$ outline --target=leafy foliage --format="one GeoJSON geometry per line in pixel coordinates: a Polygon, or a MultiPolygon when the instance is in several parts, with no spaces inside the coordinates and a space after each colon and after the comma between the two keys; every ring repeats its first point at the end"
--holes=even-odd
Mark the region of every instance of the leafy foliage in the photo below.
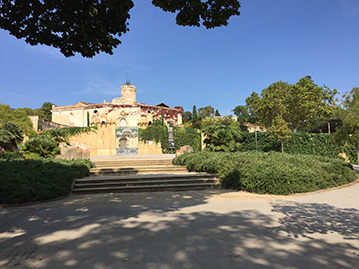
{"type": "MultiPolygon", "coordinates": [[[[69,1],[56,0],[50,1],[24,1],[2,0],[0,4],[0,28],[7,30],[14,36],[18,38],[25,38],[25,41],[31,45],[43,44],[60,49],[61,53],[67,57],[72,56],[78,52],[84,57],[92,57],[101,51],[113,55],[113,49],[121,43],[118,37],[127,32],[129,23],[130,11],[134,5],[132,0],[103,0],[69,1]]],[[[238,0],[211,0],[205,1],[196,0],[188,1],[152,0],[152,4],[165,11],[177,13],[176,18],[176,24],[184,26],[200,26],[200,20],[207,29],[229,24],[228,19],[232,16],[239,15],[240,4],[238,0]]]]}
{"type": "Polygon", "coordinates": [[[200,118],[204,118],[214,116],[214,108],[211,106],[207,106],[205,107],[199,108],[198,110],[198,114],[200,118]]]}
{"type": "Polygon", "coordinates": [[[10,122],[8,122],[1,125],[0,130],[0,146],[11,152],[19,152],[19,150],[16,143],[20,143],[23,139],[22,131],[17,125],[10,122]]]}
{"type": "Polygon", "coordinates": [[[63,196],[69,194],[71,191],[71,187],[74,179],[83,177],[89,175],[89,169],[94,165],[88,160],[74,160],[70,161],[58,159],[60,160],[39,159],[27,160],[20,159],[7,161],[0,160],[0,169],[1,173],[0,180],[0,203],[4,204],[19,203],[24,203],[48,200],[63,196]]]}
{"type": "Polygon", "coordinates": [[[287,124],[280,115],[277,115],[274,119],[268,131],[271,137],[272,137],[280,141],[281,143],[282,154],[284,152],[283,141],[290,138],[290,134],[289,136],[290,131],[287,124]]]}
{"type": "Polygon", "coordinates": [[[175,149],[178,150],[183,146],[187,145],[191,146],[194,150],[200,150],[201,148],[201,137],[200,133],[196,129],[190,128],[174,127],[175,145],[175,149]]]}
{"type": "MultiPolygon", "coordinates": [[[[355,148],[353,144],[343,142],[339,144],[334,140],[334,135],[330,134],[320,134],[298,133],[291,133],[289,139],[283,142],[287,153],[292,154],[300,154],[324,156],[337,159],[340,153],[345,153],[352,163],[356,162],[355,148]]],[[[269,133],[258,132],[257,134],[258,150],[264,152],[274,151],[281,152],[281,144],[278,140],[271,137],[269,133]]],[[[241,144],[239,151],[243,152],[256,150],[254,133],[250,133],[242,132],[241,134],[239,143],[241,144]]]]}
{"type": "Polygon", "coordinates": [[[60,153],[59,143],[63,143],[70,146],[69,137],[79,135],[83,133],[95,132],[97,128],[95,127],[65,127],[63,128],[58,128],[50,129],[46,130],[39,135],[28,140],[24,144],[21,148],[21,152],[24,153],[26,158],[47,157],[54,157],[60,153]]]}
{"type": "Polygon", "coordinates": [[[350,92],[345,94],[344,106],[345,110],[343,112],[343,124],[342,128],[340,128],[336,134],[337,141],[346,141],[351,143],[355,145],[355,149],[357,154],[358,165],[359,163],[359,88],[355,87],[350,92]]]}
{"type": "Polygon", "coordinates": [[[34,132],[32,123],[27,114],[25,109],[11,109],[9,105],[0,104],[0,126],[2,126],[6,123],[12,123],[17,125],[19,129],[23,131],[23,134],[25,134],[28,136],[32,136],[36,133],[34,132]]]}
{"type": "MultiPolygon", "coordinates": [[[[181,146],[187,145],[191,146],[195,150],[201,150],[201,144],[200,133],[196,130],[192,128],[174,127],[175,150],[179,150],[181,146]]],[[[144,129],[139,128],[139,140],[145,142],[151,140],[157,143],[161,143],[162,151],[166,153],[168,145],[168,140],[167,127],[162,125],[154,124],[144,129]]]]}
{"type": "Polygon", "coordinates": [[[42,107],[38,109],[35,109],[35,115],[37,115],[49,121],[52,121],[52,114],[51,110],[52,110],[53,103],[49,102],[44,102],[46,103],[43,103],[42,107]]]}
{"type": "Polygon", "coordinates": [[[337,90],[331,90],[326,87],[318,87],[309,76],[300,79],[297,83],[293,85],[280,81],[274,83],[267,88],[263,90],[260,97],[256,93],[252,93],[251,97],[247,98],[246,102],[250,112],[254,115],[257,122],[268,127],[272,124],[273,120],[279,115],[286,121],[290,129],[295,132],[300,128],[304,128],[309,122],[322,117],[331,117],[335,110],[335,102],[334,98],[337,93],[337,90]]]}
{"type": "Polygon", "coordinates": [[[208,149],[212,151],[216,151],[233,152],[238,150],[240,146],[239,140],[240,136],[239,132],[225,125],[218,125],[214,124],[206,127],[203,131],[206,137],[204,141],[208,149]]]}
{"type": "Polygon", "coordinates": [[[238,122],[246,122],[244,123],[251,122],[255,123],[254,122],[251,118],[248,106],[244,106],[240,105],[238,106],[237,106],[232,110],[233,112],[237,117],[238,122]]]}
{"type": "Polygon", "coordinates": [[[298,155],[282,154],[274,152],[262,153],[264,152],[245,152],[227,153],[219,152],[206,152],[186,153],[175,158],[172,162],[177,165],[185,165],[189,171],[216,173],[221,179],[223,185],[228,188],[233,188],[250,192],[265,194],[282,194],[286,195],[294,193],[298,193],[314,191],[342,185],[354,181],[357,176],[351,165],[338,159],[309,155],[298,155]]]}
{"type": "Polygon", "coordinates": [[[183,123],[184,123],[188,122],[192,120],[192,113],[190,111],[186,111],[182,113],[182,115],[183,123]]]}
{"type": "Polygon", "coordinates": [[[196,106],[194,104],[193,108],[192,115],[193,120],[197,120],[198,118],[198,114],[196,106]]]}
{"type": "Polygon", "coordinates": [[[21,148],[21,152],[25,154],[26,158],[51,157],[54,157],[59,154],[60,154],[60,149],[58,145],[55,141],[51,140],[51,138],[46,136],[38,136],[36,137],[30,138],[29,140],[25,142],[23,146],[21,148]]]}
{"type": "Polygon", "coordinates": [[[16,159],[23,159],[15,152],[0,152],[0,160],[4,160],[6,161],[16,159]]]}

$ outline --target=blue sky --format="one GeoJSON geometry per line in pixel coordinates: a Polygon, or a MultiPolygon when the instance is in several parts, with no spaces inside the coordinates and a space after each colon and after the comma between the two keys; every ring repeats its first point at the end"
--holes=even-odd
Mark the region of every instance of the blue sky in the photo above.
{"type": "Polygon", "coordinates": [[[359,84],[359,0],[242,0],[241,15],[230,19],[228,26],[214,29],[183,27],[175,25],[175,14],[166,13],[151,5],[151,1],[134,0],[135,6],[131,12],[130,31],[121,37],[122,44],[114,50],[114,55],[100,54],[91,59],[83,58],[79,55],[69,58],[64,57],[55,49],[44,46],[31,46],[9,35],[7,31],[0,29],[0,103],[7,104],[14,108],[23,107],[37,108],[47,101],[60,105],[69,105],[81,101],[99,103],[120,96],[120,86],[126,82],[126,68],[128,81],[137,86],[137,101],[152,105],[163,102],[172,107],[179,105],[190,111],[195,104],[197,108],[210,105],[219,110],[222,115],[228,115],[235,106],[245,104],[245,99],[254,91],[259,93],[274,82],[281,80],[292,83],[309,74],[319,87],[324,84],[341,92],[347,91],[359,84]]]}

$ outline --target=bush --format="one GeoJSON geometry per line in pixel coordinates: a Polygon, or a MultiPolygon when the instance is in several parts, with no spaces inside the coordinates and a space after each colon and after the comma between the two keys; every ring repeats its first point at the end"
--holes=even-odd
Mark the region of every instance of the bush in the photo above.
{"type": "Polygon", "coordinates": [[[22,203],[42,201],[59,197],[69,194],[71,191],[71,187],[74,179],[83,177],[89,175],[89,170],[93,164],[88,160],[73,160],[69,161],[65,160],[33,159],[28,159],[24,160],[20,159],[13,159],[15,160],[4,161],[0,161],[0,169],[1,173],[0,178],[0,203],[6,204],[15,203],[22,203]]]}
{"type": "MultiPolygon", "coordinates": [[[[345,153],[352,163],[357,163],[357,158],[354,145],[350,144],[336,144],[332,134],[321,134],[299,133],[291,133],[289,139],[284,142],[284,152],[291,154],[305,154],[323,156],[337,158],[339,157],[339,153],[345,153]]],[[[273,151],[281,152],[281,147],[280,142],[270,137],[269,133],[258,132],[257,137],[258,151],[266,152],[273,151]]],[[[237,150],[243,152],[257,149],[256,148],[255,139],[255,133],[249,133],[241,132],[241,134],[239,142],[242,146],[237,150]]]]}
{"type": "Polygon", "coordinates": [[[57,143],[50,138],[46,136],[39,136],[31,138],[23,144],[21,148],[21,152],[25,154],[25,158],[29,158],[29,159],[41,157],[47,157],[49,158],[54,157],[59,154],[60,154],[60,148],[59,148],[57,143]]]}
{"type": "Polygon", "coordinates": [[[356,174],[353,170],[352,165],[336,158],[308,155],[292,155],[284,153],[270,152],[257,152],[250,151],[246,152],[227,153],[217,152],[206,152],[188,153],[181,155],[173,160],[173,163],[177,165],[185,165],[189,171],[216,173],[221,179],[223,185],[228,188],[233,188],[261,194],[286,194],[308,192],[342,185],[355,180],[356,174]]]}
{"type": "MultiPolygon", "coordinates": [[[[201,140],[200,133],[196,129],[190,128],[174,127],[175,150],[179,150],[181,146],[187,145],[191,146],[195,150],[201,150],[201,140]]],[[[167,152],[168,148],[168,134],[167,127],[162,125],[155,125],[155,124],[143,129],[139,128],[139,140],[145,142],[151,140],[157,143],[161,143],[162,152],[167,152]]]]}
{"type": "Polygon", "coordinates": [[[14,152],[0,152],[0,161],[3,160],[21,159],[21,158],[18,153],[14,152]]]}

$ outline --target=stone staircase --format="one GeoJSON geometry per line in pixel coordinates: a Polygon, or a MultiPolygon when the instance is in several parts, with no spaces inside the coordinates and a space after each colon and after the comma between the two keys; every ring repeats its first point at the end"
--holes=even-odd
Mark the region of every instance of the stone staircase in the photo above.
{"type": "Polygon", "coordinates": [[[94,161],[96,168],[91,169],[90,176],[75,181],[73,188],[73,193],[87,193],[110,192],[137,192],[160,191],[171,191],[200,190],[210,188],[220,188],[221,186],[218,178],[213,174],[201,173],[189,173],[185,167],[172,165],[172,159],[159,158],[153,159],[139,158],[123,159],[103,160],[94,161]]]}

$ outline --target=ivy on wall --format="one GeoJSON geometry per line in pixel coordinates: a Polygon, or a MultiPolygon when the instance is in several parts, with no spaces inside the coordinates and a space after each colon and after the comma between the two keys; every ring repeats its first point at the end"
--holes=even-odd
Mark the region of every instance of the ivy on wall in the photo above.
{"type": "MultiPolygon", "coordinates": [[[[139,128],[139,140],[143,142],[152,141],[157,143],[161,143],[162,152],[166,153],[168,150],[168,133],[167,127],[160,124],[153,124],[145,129],[139,128]]],[[[187,145],[191,146],[195,150],[201,150],[201,141],[200,134],[197,130],[192,128],[178,127],[174,127],[175,147],[176,150],[179,150],[181,146],[187,145]]]]}

